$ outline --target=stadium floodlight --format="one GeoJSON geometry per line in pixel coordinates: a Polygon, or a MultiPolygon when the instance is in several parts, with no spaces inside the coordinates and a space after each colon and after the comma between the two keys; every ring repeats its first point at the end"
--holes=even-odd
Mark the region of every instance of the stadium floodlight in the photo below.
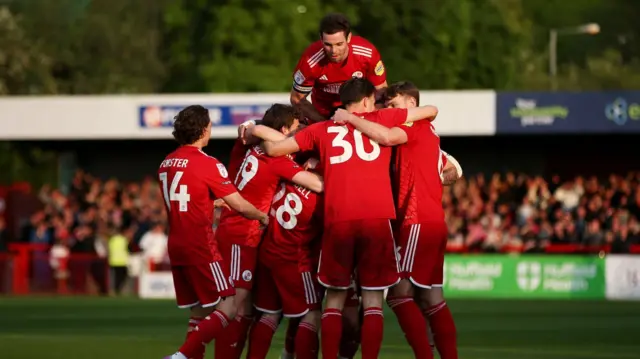
{"type": "Polygon", "coordinates": [[[580,34],[595,35],[599,33],[601,29],[599,23],[589,23],[574,27],[569,27],[557,29],[550,29],[549,54],[549,65],[550,77],[555,78],[557,71],[557,39],[558,35],[573,35],[580,34]]]}

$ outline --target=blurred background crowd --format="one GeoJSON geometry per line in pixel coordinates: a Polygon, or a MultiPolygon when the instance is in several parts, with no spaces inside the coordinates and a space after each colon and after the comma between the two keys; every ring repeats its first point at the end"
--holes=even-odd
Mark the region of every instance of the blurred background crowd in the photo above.
{"type": "MultiPolygon", "coordinates": [[[[512,173],[501,175],[497,173],[490,175],[479,174],[464,178],[444,190],[443,203],[449,228],[450,247],[464,247],[469,251],[496,252],[507,249],[526,252],[542,251],[550,244],[574,244],[594,247],[609,245],[612,253],[628,253],[631,244],[640,244],[640,173],[630,173],[626,175],[611,175],[605,179],[579,177],[562,179],[558,175],[548,178],[512,173]]],[[[59,190],[44,185],[37,194],[43,207],[31,215],[30,220],[22,226],[17,238],[10,239],[1,230],[2,248],[6,249],[10,240],[35,244],[48,244],[71,253],[91,253],[104,257],[108,255],[110,243],[125,237],[128,252],[141,254],[145,260],[160,265],[167,262],[166,216],[157,182],[149,177],[140,182],[121,182],[116,179],[102,180],[79,170],[75,176],[69,193],[65,195],[59,190]]]]}

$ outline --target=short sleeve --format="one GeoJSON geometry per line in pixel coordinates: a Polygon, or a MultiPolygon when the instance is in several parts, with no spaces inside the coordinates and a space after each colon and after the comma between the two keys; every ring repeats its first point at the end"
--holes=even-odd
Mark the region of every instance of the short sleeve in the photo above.
{"type": "Polygon", "coordinates": [[[394,126],[404,131],[407,136],[407,142],[411,142],[415,140],[418,137],[419,127],[417,126],[412,122],[409,123],[405,123],[398,126],[394,126]]]}
{"type": "Polygon", "coordinates": [[[211,159],[207,164],[207,185],[216,198],[221,198],[236,192],[238,191],[230,179],[229,174],[225,166],[221,163],[214,159],[211,159]]]}
{"type": "Polygon", "coordinates": [[[319,137],[318,134],[322,127],[324,123],[317,123],[303,129],[295,134],[294,138],[298,145],[300,152],[305,151],[311,151],[316,149],[316,145],[319,137]]]}
{"type": "Polygon", "coordinates": [[[269,168],[279,177],[286,180],[291,181],[294,176],[300,172],[304,170],[288,156],[280,156],[282,157],[271,158],[271,163],[269,163],[269,168]]]}
{"type": "Polygon", "coordinates": [[[373,47],[369,65],[369,70],[367,74],[367,79],[376,87],[382,84],[386,81],[386,70],[385,68],[379,52],[375,47],[373,47]]]}
{"type": "Polygon", "coordinates": [[[406,122],[408,110],[407,109],[390,108],[386,109],[382,109],[372,113],[375,114],[375,119],[373,121],[382,125],[389,128],[396,127],[406,122]]]}
{"type": "Polygon", "coordinates": [[[311,63],[313,63],[313,59],[308,54],[309,50],[307,50],[301,57],[294,71],[293,76],[293,89],[298,92],[305,94],[310,93],[312,90],[316,80],[313,74],[311,67],[311,63]]]}

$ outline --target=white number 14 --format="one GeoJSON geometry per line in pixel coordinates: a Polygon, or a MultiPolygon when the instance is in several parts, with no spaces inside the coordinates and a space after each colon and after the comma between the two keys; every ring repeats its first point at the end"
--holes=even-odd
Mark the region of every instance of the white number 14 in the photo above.
{"type": "Polygon", "coordinates": [[[170,201],[177,201],[179,205],[179,212],[188,212],[188,203],[190,200],[190,195],[188,192],[187,185],[184,184],[180,185],[179,183],[183,175],[183,171],[177,171],[174,176],[169,189],[168,188],[168,180],[167,173],[163,172],[159,174],[159,178],[162,183],[163,196],[169,212],[171,208],[170,201]],[[180,186],[180,192],[177,192],[178,186],[180,186]]]}

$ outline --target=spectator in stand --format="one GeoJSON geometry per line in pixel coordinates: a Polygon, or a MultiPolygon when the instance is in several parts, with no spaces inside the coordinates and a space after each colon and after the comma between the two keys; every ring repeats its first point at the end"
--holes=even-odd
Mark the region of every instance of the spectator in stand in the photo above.
{"type": "Polygon", "coordinates": [[[108,259],[111,272],[111,278],[113,278],[113,290],[116,295],[121,294],[123,287],[126,282],[128,275],[129,245],[130,237],[132,237],[132,232],[130,229],[123,231],[121,231],[114,227],[112,230],[113,234],[108,241],[108,259]]]}
{"type": "Polygon", "coordinates": [[[168,247],[168,238],[163,223],[154,223],[149,231],[143,235],[140,241],[139,246],[143,253],[143,257],[146,263],[150,263],[155,267],[167,262],[168,258],[167,245],[168,247]]]}

